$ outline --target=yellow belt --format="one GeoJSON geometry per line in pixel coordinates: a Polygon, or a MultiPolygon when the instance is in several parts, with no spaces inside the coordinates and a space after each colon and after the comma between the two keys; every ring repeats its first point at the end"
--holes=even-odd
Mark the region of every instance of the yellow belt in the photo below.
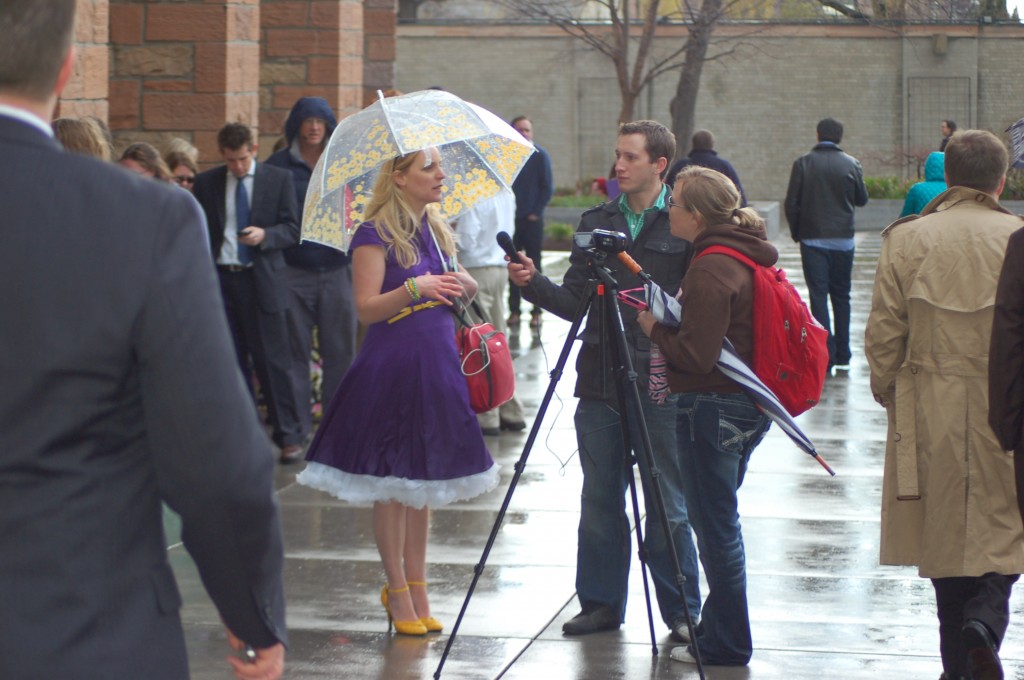
{"type": "Polygon", "coordinates": [[[431,301],[405,307],[398,313],[386,321],[389,325],[415,312],[443,305],[440,301],[431,300],[431,301]]]}

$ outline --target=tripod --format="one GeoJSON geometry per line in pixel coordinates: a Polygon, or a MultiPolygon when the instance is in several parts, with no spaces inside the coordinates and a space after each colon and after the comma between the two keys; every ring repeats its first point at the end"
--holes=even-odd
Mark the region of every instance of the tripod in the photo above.
{"type": "Polygon", "coordinates": [[[671,556],[676,581],[686,618],[694,657],[701,680],[705,677],[692,616],[683,591],[685,580],[674,543],[660,482],[661,474],[655,463],[649,432],[642,408],[636,373],[633,367],[625,333],[624,324],[616,296],[619,286],[609,270],[603,266],[607,254],[597,250],[589,250],[588,266],[591,274],[572,320],[569,332],[551,374],[550,381],[520,457],[514,467],[515,471],[483,551],[480,562],[474,567],[474,576],[433,678],[439,679],[498,532],[541,426],[543,419],[565,367],[574,341],[587,314],[593,304],[595,295],[601,299],[602,326],[608,336],[601,341],[607,342],[618,377],[616,391],[623,439],[624,463],[628,469],[628,478],[644,586],[653,657],[658,655],[647,570],[647,556],[645,552],[636,487],[631,465],[638,462],[641,476],[653,493],[668,552],[671,556]],[[643,456],[633,456],[628,423],[630,412],[634,417],[642,439],[643,456]]]}

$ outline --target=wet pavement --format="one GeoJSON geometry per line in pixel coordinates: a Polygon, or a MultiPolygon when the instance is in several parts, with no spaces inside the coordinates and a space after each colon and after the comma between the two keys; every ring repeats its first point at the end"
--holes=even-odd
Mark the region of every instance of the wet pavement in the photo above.
{"type": "MultiPolygon", "coordinates": [[[[879,678],[936,680],[941,673],[932,588],[911,569],[878,566],[879,516],[886,413],[871,399],[862,339],[880,241],[877,232],[858,232],[854,275],[852,329],[854,357],[850,372],[828,379],[822,403],[797,419],[839,476],[832,478],[775,427],[755,452],[740,497],[748,570],[748,591],[755,651],[748,668],[706,667],[706,677],[716,680],[839,679],[879,678]]],[[[698,678],[696,668],[670,659],[671,642],[654,603],[658,656],[653,656],[639,565],[634,556],[626,621],[619,631],[574,638],[562,637],[561,624],[578,612],[574,582],[580,479],[573,425],[575,375],[571,358],[548,411],[441,677],[456,679],[527,679],[698,678]]],[[[527,438],[526,431],[486,438],[494,457],[503,467],[503,483],[489,495],[435,511],[429,552],[431,601],[434,615],[449,626],[443,634],[417,638],[389,634],[378,597],[384,578],[373,539],[370,507],[350,505],[293,483],[298,467],[279,467],[277,481],[286,541],[286,584],[290,637],[286,678],[394,679],[432,678],[457,616],[527,438]]],[[[183,613],[194,679],[228,678],[223,630],[185,551],[177,544],[170,551],[185,602],[183,613]]],[[[539,333],[525,325],[510,337],[520,353],[516,361],[519,394],[532,424],[570,325],[547,314],[539,333]]],[[[1024,678],[1024,620],[1020,588],[1012,601],[1011,625],[1002,652],[1008,678],[1024,678]]],[[[798,288],[803,288],[798,249],[786,236],[778,242],[782,265],[798,288]]],[[[565,267],[563,254],[547,255],[546,271],[565,267]]]]}

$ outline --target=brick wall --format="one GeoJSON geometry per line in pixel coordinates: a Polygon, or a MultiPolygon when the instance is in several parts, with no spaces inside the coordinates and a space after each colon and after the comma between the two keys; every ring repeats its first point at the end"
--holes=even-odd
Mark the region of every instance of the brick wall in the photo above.
{"type": "MultiPolygon", "coordinates": [[[[855,25],[720,26],[711,53],[725,55],[705,65],[697,107],[697,125],[714,131],[719,152],[734,163],[751,199],[778,200],[784,196],[792,161],[815,144],[815,122],[830,114],[845,122],[844,148],[862,160],[867,174],[901,174],[907,170],[896,157],[906,138],[905,76],[967,75],[977,111],[973,125],[1000,132],[1024,114],[1024,80],[1018,76],[1024,53],[1024,26],[906,26],[902,31],[855,25]],[[931,35],[944,32],[949,39],[946,53],[934,54],[931,35]]],[[[533,118],[536,141],[551,153],[557,186],[565,187],[607,172],[612,161],[619,98],[609,61],[550,26],[449,25],[401,25],[398,30],[397,88],[410,92],[436,83],[507,118],[524,113],[533,118]]],[[[641,97],[636,114],[670,124],[669,105],[678,79],[674,73],[659,77],[641,97]]],[[[657,49],[665,52],[685,39],[683,26],[661,26],[657,49]]],[[[935,149],[939,142],[937,114],[935,121],[935,149]]]]}
{"type": "Polygon", "coordinates": [[[239,121],[251,125],[258,125],[259,33],[260,0],[234,0],[227,2],[192,0],[168,2],[129,0],[112,0],[110,6],[111,77],[110,88],[110,124],[118,149],[133,141],[148,141],[160,147],[167,138],[180,137],[190,140],[199,150],[203,164],[215,163],[219,156],[216,144],[216,134],[226,121],[239,121]]]}
{"type": "Polygon", "coordinates": [[[397,0],[365,0],[364,19],[364,52],[362,105],[367,106],[377,99],[377,90],[385,91],[396,87],[396,42],[397,0]]]}
{"type": "Polygon", "coordinates": [[[367,13],[359,0],[263,0],[261,4],[261,29],[260,116],[261,156],[268,155],[274,143],[283,133],[283,126],[289,112],[296,100],[304,96],[320,96],[328,101],[340,118],[362,108],[364,17],[367,13]]]}
{"type": "Polygon", "coordinates": [[[74,72],[63,92],[55,116],[73,117],[91,115],[106,121],[108,116],[108,73],[109,51],[108,43],[109,0],[77,0],[77,21],[74,39],[77,56],[74,72]]]}

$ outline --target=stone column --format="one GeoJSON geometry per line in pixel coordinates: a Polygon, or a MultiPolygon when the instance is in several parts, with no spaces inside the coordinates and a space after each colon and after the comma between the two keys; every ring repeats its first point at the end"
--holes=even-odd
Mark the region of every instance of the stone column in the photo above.
{"type": "Polygon", "coordinates": [[[109,51],[108,44],[109,0],[77,0],[76,28],[74,38],[77,56],[73,75],[62,94],[55,116],[64,117],[95,116],[104,122],[108,121],[108,73],[109,51]]]}
{"type": "Polygon", "coordinates": [[[261,0],[262,56],[260,79],[260,103],[261,157],[268,155],[274,143],[283,133],[284,123],[291,108],[298,99],[305,96],[318,96],[327,100],[339,119],[361,109],[363,66],[363,3],[359,0],[261,0]]]}
{"type": "Polygon", "coordinates": [[[170,137],[182,137],[191,141],[199,150],[202,165],[211,165],[220,161],[215,134],[226,122],[239,121],[252,126],[258,126],[259,34],[260,0],[110,0],[110,35],[113,52],[110,92],[110,122],[117,147],[121,148],[133,141],[148,141],[159,146],[170,137]]]}
{"type": "MultiPolygon", "coordinates": [[[[363,70],[363,106],[368,105],[377,99],[377,90],[387,91],[394,88],[396,81],[396,52],[397,0],[366,0],[364,12],[365,50],[365,60],[363,70]]],[[[428,87],[433,83],[425,83],[422,88],[428,87]]]]}

